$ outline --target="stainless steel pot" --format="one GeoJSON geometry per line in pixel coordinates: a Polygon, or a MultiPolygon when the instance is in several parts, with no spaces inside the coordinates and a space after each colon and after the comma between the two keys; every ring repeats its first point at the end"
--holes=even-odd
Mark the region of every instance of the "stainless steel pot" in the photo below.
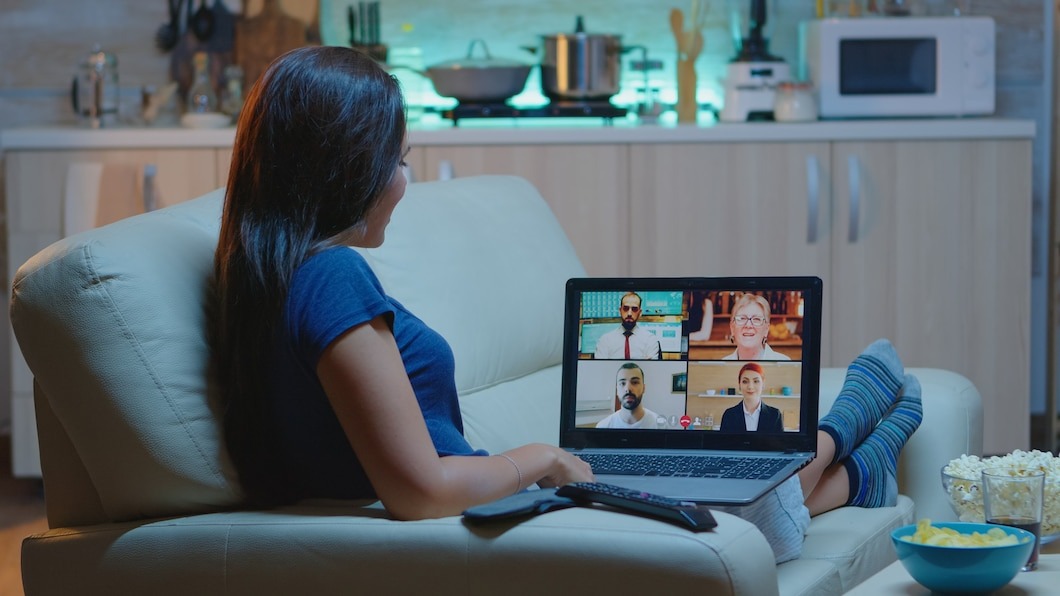
{"type": "Polygon", "coordinates": [[[430,66],[422,74],[431,80],[437,93],[442,96],[454,98],[463,103],[481,103],[502,102],[521,92],[525,86],[532,65],[491,57],[484,40],[476,39],[469,44],[467,58],[443,62],[430,66]],[[485,58],[474,57],[474,50],[477,45],[481,45],[485,58]]]}
{"type": "Polygon", "coordinates": [[[621,57],[623,51],[621,36],[608,34],[589,34],[584,31],[582,17],[578,16],[574,33],[542,35],[541,81],[543,93],[551,99],[588,101],[608,99],[620,91],[621,57]]]}

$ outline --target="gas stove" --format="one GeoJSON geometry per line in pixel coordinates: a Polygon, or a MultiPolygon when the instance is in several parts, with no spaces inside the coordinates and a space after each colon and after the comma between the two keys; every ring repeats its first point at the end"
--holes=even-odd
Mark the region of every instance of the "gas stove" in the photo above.
{"type": "Polygon", "coordinates": [[[620,108],[606,101],[583,102],[571,101],[553,101],[540,106],[526,106],[516,107],[506,103],[498,103],[478,104],[462,103],[441,112],[442,117],[450,119],[457,125],[461,119],[484,118],[559,118],[567,117],[592,118],[602,118],[604,125],[611,125],[615,117],[624,117],[629,111],[625,108],[620,108]]]}

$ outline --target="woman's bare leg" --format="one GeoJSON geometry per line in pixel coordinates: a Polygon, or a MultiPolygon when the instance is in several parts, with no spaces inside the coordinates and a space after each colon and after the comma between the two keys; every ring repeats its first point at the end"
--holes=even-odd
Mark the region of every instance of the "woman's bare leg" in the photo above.
{"type": "Polygon", "coordinates": [[[811,493],[807,495],[804,502],[812,517],[817,515],[844,506],[850,499],[849,477],[846,468],[841,464],[837,463],[828,466],[811,493]]]}
{"type": "Polygon", "coordinates": [[[822,430],[817,432],[817,456],[812,462],[799,471],[798,475],[804,496],[804,501],[812,516],[842,506],[849,498],[849,486],[846,472],[842,465],[831,463],[836,447],[832,436],[822,430]]]}

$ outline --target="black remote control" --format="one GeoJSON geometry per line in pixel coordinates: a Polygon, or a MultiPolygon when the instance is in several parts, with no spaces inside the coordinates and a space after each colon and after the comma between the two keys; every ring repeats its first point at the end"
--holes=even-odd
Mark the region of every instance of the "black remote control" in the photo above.
{"type": "Polygon", "coordinates": [[[708,509],[699,507],[692,503],[684,502],[654,494],[604,483],[588,482],[578,482],[565,485],[556,490],[556,495],[569,498],[577,502],[594,502],[640,513],[675,523],[696,531],[707,530],[716,527],[717,523],[708,509]]]}

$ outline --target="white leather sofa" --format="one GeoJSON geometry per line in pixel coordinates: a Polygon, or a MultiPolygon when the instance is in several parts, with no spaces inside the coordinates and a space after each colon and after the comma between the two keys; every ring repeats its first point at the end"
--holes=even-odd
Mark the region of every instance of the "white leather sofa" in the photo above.
{"type": "MultiPolygon", "coordinates": [[[[23,582],[27,595],[76,594],[228,595],[259,594],[578,594],[813,594],[841,594],[896,559],[888,532],[921,516],[952,520],[938,477],[941,466],[953,456],[981,451],[980,395],[967,379],[947,371],[911,368],[923,383],[924,423],[901,455],[901,496],[896,508],[844,508],[813,519],[801,558],[776,567],[769,545],[753,525],[720,512],[715,532],[693,533],[667,523],[601,509],[574,508],[511,523],[469,526],[459,517],[415,522],[393,521],[376,503],[310,502],[263,512],[240,508],[240,490],[222,446],[212,389],[206,374],[205,314],[222,190],[192,201],[66,238],[39,253],[18,270],[10,316],[20,346],[35,377],[37,420],[50,531],[25,538],[22,551],[23,582]]],[[[536,190],[518,177],[478,177],[410,185],[392,220],[384,246],[366,253],[387,290],[439,331],[454,347],[467,435],[474,446],[498,451],[529,441],[556,442],[564,280],[585,274],[561,228],[536,190]]],[[[822,371],[821,411],[826,412],[843,379],[842,368],[822,371]]]]}

